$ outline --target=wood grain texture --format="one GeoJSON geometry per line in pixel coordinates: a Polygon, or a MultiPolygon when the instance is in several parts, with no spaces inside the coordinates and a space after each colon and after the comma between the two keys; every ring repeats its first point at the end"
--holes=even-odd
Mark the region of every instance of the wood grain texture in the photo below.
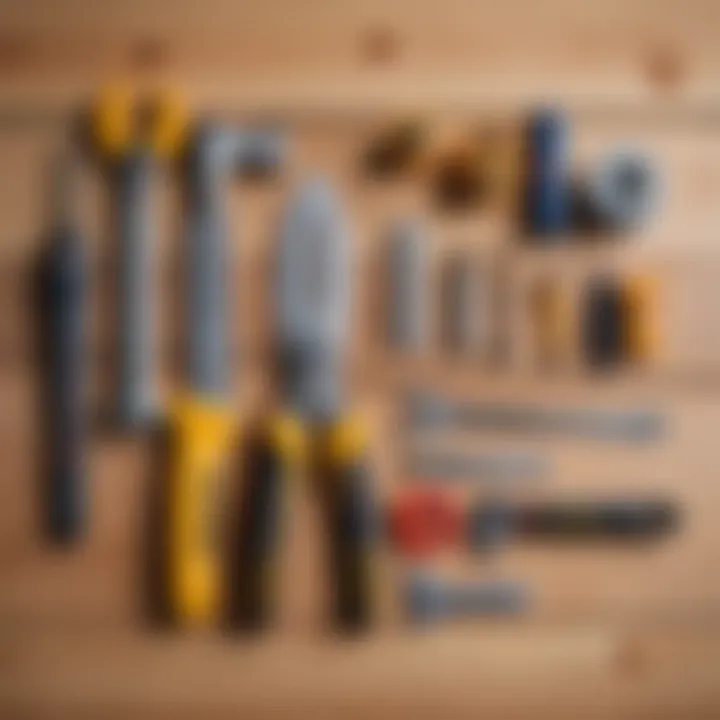
{"type": "MultiPolygon", "coordinates": [[[[190,0],[129,2],[6,0],[0,6],[0,362],[0,718],[406,717],[601,718],[710,718],[720,716],[720,560],[717,428],[720,424],[720,331],[712,320],[719,300],[717,239],[720,234],[720,123],[718,90],[720,6],[710,0],[580,3],[467,0],[364,2],[190,0]],[[686,519],[677,537],[652,549],[550,548],[520,544],[490,561],[451,553],[435,562],[450,577],[523,577],[534,597],[526,617],[506,622],[464,622],[421,634],[402,624],[395,592],[404,566],[386,552],[380,560],[381,623],[368,640],[349,644],[332,637],[325,625],[322,550],[313,504],[301,482],[295,488],[281,567],[282,597],[278,627],[258,642],[237,641],[213,631],[188,636],[156,634],[144,625],[141,573],[149,464],[146,442],[95,433],[89,458],[92,481],[92,526],[86,543],[72,555],[51,551],[39,536],[37,487],[38,413],[29,278],[42,238],[46,161],[66,130],[63,120],[105,80],[120,75],[149,85],[164,79],[184,87],[192,109],[231,120],[271,114],[285,121],[292,140],[290,159],[277,183],[233,185],[227,199],[233,242],[233,364],[238,413],[246,419],[263,410],[273,389],[269,374],[268,271],[278,209],[289,186],[310,168],[332,176],[348,208],[354,229],[356,300],[347,378],[353,400],[370,421],[380,495],[387,497],[404,482],[398,402],[408,384],[425,383],[460,396],[563,404],[652,405],[667,415],[668,438],[645,450],[542,439],[518,441],[491,434],[426,440],[461,447],[535,447],[552,462],[552,477],[526,492],[593,494],[628,491],[669,492],[681,501],[686,519]],[[367,183],[358,171],[358,157],[375,128],[402,111],[415,110],[443,132],[517,119],[528,102],[551,96],[573,110],[574,172],[581,172],[610,144],[629,140],[653,153],[667,178],[667,196],[662,213],[646,232],[624,244],[541,253],[515,247],[505,218],[483,211],[452,219],[429,210],[426,185],[414,181],[384,185],[367,183]],[[488,263],[500,246],[508,246],[513,289],[513,349],[507,369],[492,373],[480,358],[449,360],[435,340],[424,356],[408,362],[388,351],[379,338],[384,230],[396,215],[422,211],[432,233],[433,295],[441,262],[452,252],[469,250],[488,263]],[[529,341],[524,292],[537,274],[552,271],[578,282],[599,267],[625,272],[653,268],[664,287],[665,340],[660,358],[644,372],[593,379],[576,363],[554,376],[537,375],[529,341]]],[[[93,270],[89,384],[94,409],[101,409],[107,393],[113,324],[108,312],[109,244],[104,185],[90,165],[82,181],[79,213],[93,270]]],[[[170,392],[180,378],[177,185],[170,171],[158,184],[159,298],[162,317],[162,382],[170,392]]]]}

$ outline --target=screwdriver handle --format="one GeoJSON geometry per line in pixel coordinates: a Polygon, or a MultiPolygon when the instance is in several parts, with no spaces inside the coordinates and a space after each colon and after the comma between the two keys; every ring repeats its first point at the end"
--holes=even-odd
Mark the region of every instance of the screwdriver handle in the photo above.
{"type": "Polygon", "coordinates": [[[117,302],[118,330],[117,389],[116,408],[118,421],[122,427],[132,430],[140,429],[155,418],[157,403],[155,383],[156,358],[154,313],[156,304],[153,295],[153,263],[155,234],[150,191],[155,159],[147,149],[130,150],[118,159],[115,167],[116,223],[118,250],[117,302]]]}
{"type": "Polygon", "coordinates": [[[48,409],[46,415],[48,447],[47,461],[48,529],[52,540],[59,543],[72,543],[84,533],[86,522],[86,489],[84,459],[85,438],[83,396],[84,359],[83,308],[85,289],[85,273],[82,243],[79,235],[68,229],[62,229],[51,241],[42,270],[42,292],[45,352],[48,409]]]}
{"type": "Polygon", "coordinates": [[[235,422],[230,407],[207,398],[189,397],[178,401],[173,411],[170,438],[170,471],[166,520],[168,553],[167,562],[168,577],[167,598],[170,618],[178,625],[192,625],[205,623],[218,614],[223,594],[221,513],[225,499],[225,483],[230,447],[235,437],[235,422]]]}
{"type": "Polygon", "coordinates": [[[322,471],[326,501],[327,524],[333,592],[333,615],[338,627],[345,631],[363,631],[372,623],[372,560],[374,539],[376,535],[376,518],[370,470],[367,463],[363,427],[350,419],[344,419],[331,428],[321,457],[326,461],[322,471]]]}
{"type": "Polygon", "coordinates": [[[232,623],[245,630],[261,630],[269,624],[274,613],[274,570],[278,554],[282,523],[283,503],[286,492],[286,484],[296,475],[301,463],[303,436],[302,426],[293,416],[285,415],[274,419],[266,430],[251,440],[247,456],[246,475],[244,480],[239,529],[239,547],[235,581],[235,592],[232,623]]]}
{"type": "Polygon", "coordinates": [[[522,535],[564,537],[648,538],[669,532],[676,527],[679,517],[678,507],[669,500],[633,499],[617,500],[537,503],[518,510],[516,526],[522,535]]]}

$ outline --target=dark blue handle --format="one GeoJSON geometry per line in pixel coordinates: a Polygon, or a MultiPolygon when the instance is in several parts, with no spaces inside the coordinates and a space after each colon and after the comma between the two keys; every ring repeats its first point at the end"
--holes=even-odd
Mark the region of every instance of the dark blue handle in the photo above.
{"type": "Polygon", "coordinates": [[[43,279],[47,380],[47,438],[46,451],[47,473],[48,528],[53,541],[70,543],[82,535],[86,524],[86,488],[84,458],[84,417],[83,400],[84,358],[83,343],[84,261],[80,238],[70,231],[64,231],[54,238],[49,248],[43,279]]]}

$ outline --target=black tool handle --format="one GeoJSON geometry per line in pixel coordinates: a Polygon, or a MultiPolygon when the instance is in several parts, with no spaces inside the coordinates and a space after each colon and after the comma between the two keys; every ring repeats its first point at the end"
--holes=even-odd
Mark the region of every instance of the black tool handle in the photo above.
{"type": "Polygon", "coordinates": [[[46,370],[46,451],[48,528],[52,540],[61,543],[70,543],[79,538],[85,530],[87,506],[84,455],[85,435],[83,397],[84,362],[83,313],[85,289],[85,276],[83,251],[80,237],[70,229],[59,230],[51,240],[42,268],[41,281],[44,350],[43,359],[46,370]]]}
{"type": "Polygon", "coordinates": [[[281,515],[286,482],[292,471],[291,459],[281,444],[273,437],[262,435],[252,440],[246,456],[245,475],[241,499],[238,554],[233,581],[233,597],[231,603],[231,624],[237,628],[247,630],[261,630],[271,622],[274,609],[274,579],[281,526],[281,515]]]}
{"type": "Polygon", "coordinates": [[[373,621],[372,545],[376,534],[376,521],[370,470],[363,456],[359,455],[336,463],[330,463],[323,474],[325,483],[327,522],[332,590],[333,615],[338,628],[344,631],[355,632],[365,630],[373,621]]]}
{"type": "Polygon", "coordinates": [[[666,533],[676,528],[679,518],[678,507],[670,500],[624,499],[603,501],[548,502],[525,506],[517,512],[516,526],[520,533],[526,535],[552,537],[599,537],[637,539],[655,537],[666,533]]]}

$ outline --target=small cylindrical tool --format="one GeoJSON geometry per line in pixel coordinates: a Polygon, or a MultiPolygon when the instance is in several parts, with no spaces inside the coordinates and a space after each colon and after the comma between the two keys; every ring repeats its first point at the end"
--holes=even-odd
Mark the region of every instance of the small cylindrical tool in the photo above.
{"type": "Polygon", "coordinates": [[[529,235],[536,238],[545,238],[545,242],[558,238],[569,229],[571,218],[571,203],[569,179],[569,157],[567,120],[558,109],[547,108],[534,112],[528,120],[526,135],[526,170],[524,208],[525,228],[529,235]]]}
{"type": "Polygon", "coordinates": [[[623,344],[625,358],[632,363],[646,363],[653,360],[657,353],[660,337],[659,284],[656,279],[647,275],[639,275],[627,278],[622,285],[621,291],[623,344]]]}
{"type": "Polygon", "coordinates": [[[450,258],[446,265],[442,281],[443,317],[443,339],[452,353],[471,353],[478,347],[481,313],[486,309],[481,306],[478,269],[470,256],[462,254],[450,258]]]}
{"type": "Polygon", "coordinates": [[[536,342],[535,354],[538,364],[544,368],[555,368],[568,360],[574,339],[573,332],[572,304],[568,288],[560,279],[549,277],[541,277],[532,288],[530,300],[531,306],[530,311],[534,326],[536,342]]]}
{"type": "Polygon", "coordinates": [[[395,348],[401,351],[410,353],[419,351],[426,342],[428,330],[427,285],[428,266],[427,239],[425,231],[418,221],[406,220],[397,223],[392,227],[388,239],[386,292],[387,308],[387,332],[388,342],[395,348]]]}
{"type": "Polygon", "coordinates": [[[85,264],[82,238],[77,228],[73,209],[75,201],[74,190],[75,160],[65,152],[53,167],[53,222],[41,268],[42,332],[43,349],[42,358],[45,368],[44,420],[46,437],[45,454],[47,521],[50,539],[67,545],[83,536],[87,523],[87,489],[85,459],[85,420],[84,397],[85,357],[84,336],[85,264]]]}
{"type": "Polygon", "coordinates": [[[586,361],[592,368],[605,369],[615,367],[622,361],[624,354],[623,313],[621,285],[613,277],[598,277],[590,280],[585,289],[584,303],[582,317],[581,332],[583,353],[586,361]]]}

